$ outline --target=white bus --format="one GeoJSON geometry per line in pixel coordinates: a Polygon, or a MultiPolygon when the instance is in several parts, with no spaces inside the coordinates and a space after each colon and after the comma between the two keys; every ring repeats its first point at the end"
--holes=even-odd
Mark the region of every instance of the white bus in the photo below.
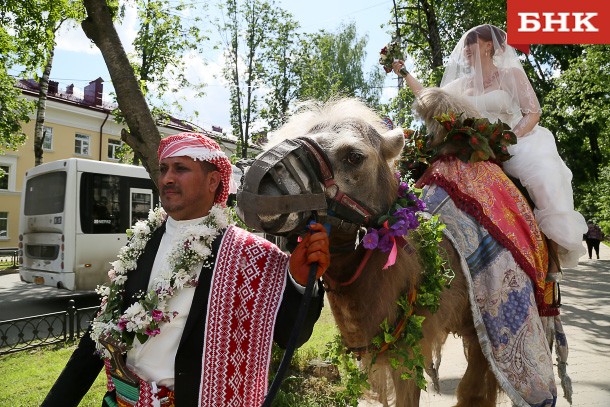
{"type": "Polygon", "coordinates": [[[25,175],[21,206],[19,245],[19,266],[20,276],[23,281],[73,290],[92,290],[99,284],[108,282],[107,272],[110,268],[110,262],[116,260],[118,251],[127,241],[126,231],[137,220],[146,218],[150,209],[158,205],[159,201],[156,189],[147,172],[143,167],[81,159],[72,158],[43,164],[29,170],[25,175]]]}

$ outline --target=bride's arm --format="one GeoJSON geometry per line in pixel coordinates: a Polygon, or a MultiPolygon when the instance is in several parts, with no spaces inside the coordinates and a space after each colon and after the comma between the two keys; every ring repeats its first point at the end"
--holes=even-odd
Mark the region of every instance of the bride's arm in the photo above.
{"type": "Polygon", "coordinates": [[[535,93],[528,78],[524,72],[514,68],[511,73],[513,77],[517,92],[520,108],[523,116],[519,122],[514,126],[512,130],[517,137],[522,137],[530,132],[539,122],[541,114],[540,106],[535,93]]]}
{"type": "Polygon", "coordinates": [[[411,90],[416,95],[424,88],[422,84],[412,75],[407,71],[407,73],[403,75],[400,71],[401,68],[404,67],[404,61],[400,60],[393,62],[392,67],[394,71],[397,75],[402,77],[411,90]]]}

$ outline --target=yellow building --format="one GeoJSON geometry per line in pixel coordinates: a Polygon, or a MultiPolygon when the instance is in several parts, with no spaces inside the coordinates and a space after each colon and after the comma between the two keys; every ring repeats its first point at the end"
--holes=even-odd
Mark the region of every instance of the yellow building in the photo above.
{"type": "MultiPolygon", "coordinates": [[[[99,78],[84,88],[84,98],[74,97],[72,84],[64,91],[59,91],[57,82],[50,82],[45,119],[45,134],[43,163],[75,157],[101,161],[117,162],[116,153],[121,144],[120,134],[123,127],[114,121],[112,113],[113,106],[102,101],[103,87],[103,80],[99,78]]],[[[27,137],[27,142],[16,151],[6,151],[6,155],[0,155],[0,166],[7,174],[0,179],[0,249],[17,248],[18,242],[20,206],[24,174],[35,164],[34,151],[34,138],[35,112],[31,121],[23,126],[23,130],[27,137]]],[[[163,137],[185,131],[194,131],[192,126],[173,118],[169,124],[158,127],[163,137]]],[[[22,90],[24,97],[31,100],[36,100],[38,96],[38,84],[33,81],[21,81],[18,85],[22,90]]],[[[235,151],[235,144],[224,137],[221,143],[229,155],[235,151]]],[[[209,132],[212,137],[218,138],[222,135],[217,132],[209,132]]]]}

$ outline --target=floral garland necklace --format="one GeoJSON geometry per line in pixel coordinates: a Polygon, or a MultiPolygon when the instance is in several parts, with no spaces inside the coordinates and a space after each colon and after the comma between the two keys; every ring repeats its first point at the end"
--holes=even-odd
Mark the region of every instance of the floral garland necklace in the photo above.
{"type": "Polygon", "coordinates": [[[399,182],[398,193],[398,197],[386,214],[379,217],[376,221],[378,228],[369,227],[363,239],[363,247],[369,250],[378,249],[385,253],[390,253],[388,260],[382,268],[385,269],[394,264],[397,256],[397,242],[411,230],[418,228],[420,224],[417,213],[425,210],[425,203],[412,192],[407,181],[402,179],[400,173],[395,173],[399,182]]]}
{"type": "MultiPolygon", "coordinates": [[[[397,301],[401,316],[397,327],[391,327],[386,318],[380,326],[381,332],[372,339],[372,345],[364,350],[372,354],[371,363],[374,364],[377,357],[382,353],[388,351],[392,366],[396,369],[402,369],[401,378],[405,380],[413,379],[421,390],[426,388],[424,358],[419,342],[423,337],[422,323],[426,317],[414,314],[415,307],[426,309],[432,313],[436,312],[440,303],[440,296],[444,288],[448,287],[455,275],[442,255],[442,250],[439,244],[442,240],[442,230],[446,227],[437,216],[426,216],[420,213],[425,210],[425,204],[411,189],[408,182],[396,173],[399,183],[398,196],[388,212],[377,220],[378,228],[369,228],[363,239],[363,246],[370,250],[378,249],[390,254],[384,269],[395,263],[398,242],[411,230],[415,235],[414,241],[423,267],[421,280],[417,290],[406,292],[397,301]]],[[[356,376],[350,379],[355,383],[359,382],[356,376]]]]}
{"type": "Polygon", "coordinates": [[[109,358],[109,353],[99,340],[110,338],[125,352],[131,348],[135,337],[142,343],[159,334],[163,323],[169,323],[178,313],[168,310],[168,301],[183,288],[196,286],[198,270],[195,265],[205,261],[212,254],[211,245],[214,240],[229,223],[227,210],[218,205],[214,205],[207,216],[197,224],[181,228],[177,244],[171,251],[168,258],[169,267],[161,272],[159,276],[153,280],[151,289],[139,295],[138,300],[121,313],[123,301],[124,286],[128,272],[136,268],[137,260],[142,253],[153,232],[159,228],[168,217],[161,207],[150,211],[148,219],[137,222],[127,233],[130,242],[119,251],[118,260],[111,263],[113,268],[108,273],[111,282],[109,286],[98,286],[96,291],[102,298],[100,310],[92,323],[91,336],[99,353],[109,358]]]}

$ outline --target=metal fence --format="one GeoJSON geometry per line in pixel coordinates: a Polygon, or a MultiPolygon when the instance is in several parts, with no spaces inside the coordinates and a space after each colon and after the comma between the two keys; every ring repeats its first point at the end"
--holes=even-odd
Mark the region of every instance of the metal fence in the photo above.
{"type": "Polygon", "coordinates": [[[18,263],[18,249],[16,248],[0,248],[0,263],[6,263],[6,265],[10,265],[12,262],[12,267],[16,267],[18,263]]]}
{"type": "Polygon", "coordinates": [[[63,311],[4,321],[0,321],[0,355],[12,353],[61,342],[73,341],[81,337],[96,313],[99,307],[76,308],[74,300],[70,300],[67,311],[63,311]]]}

